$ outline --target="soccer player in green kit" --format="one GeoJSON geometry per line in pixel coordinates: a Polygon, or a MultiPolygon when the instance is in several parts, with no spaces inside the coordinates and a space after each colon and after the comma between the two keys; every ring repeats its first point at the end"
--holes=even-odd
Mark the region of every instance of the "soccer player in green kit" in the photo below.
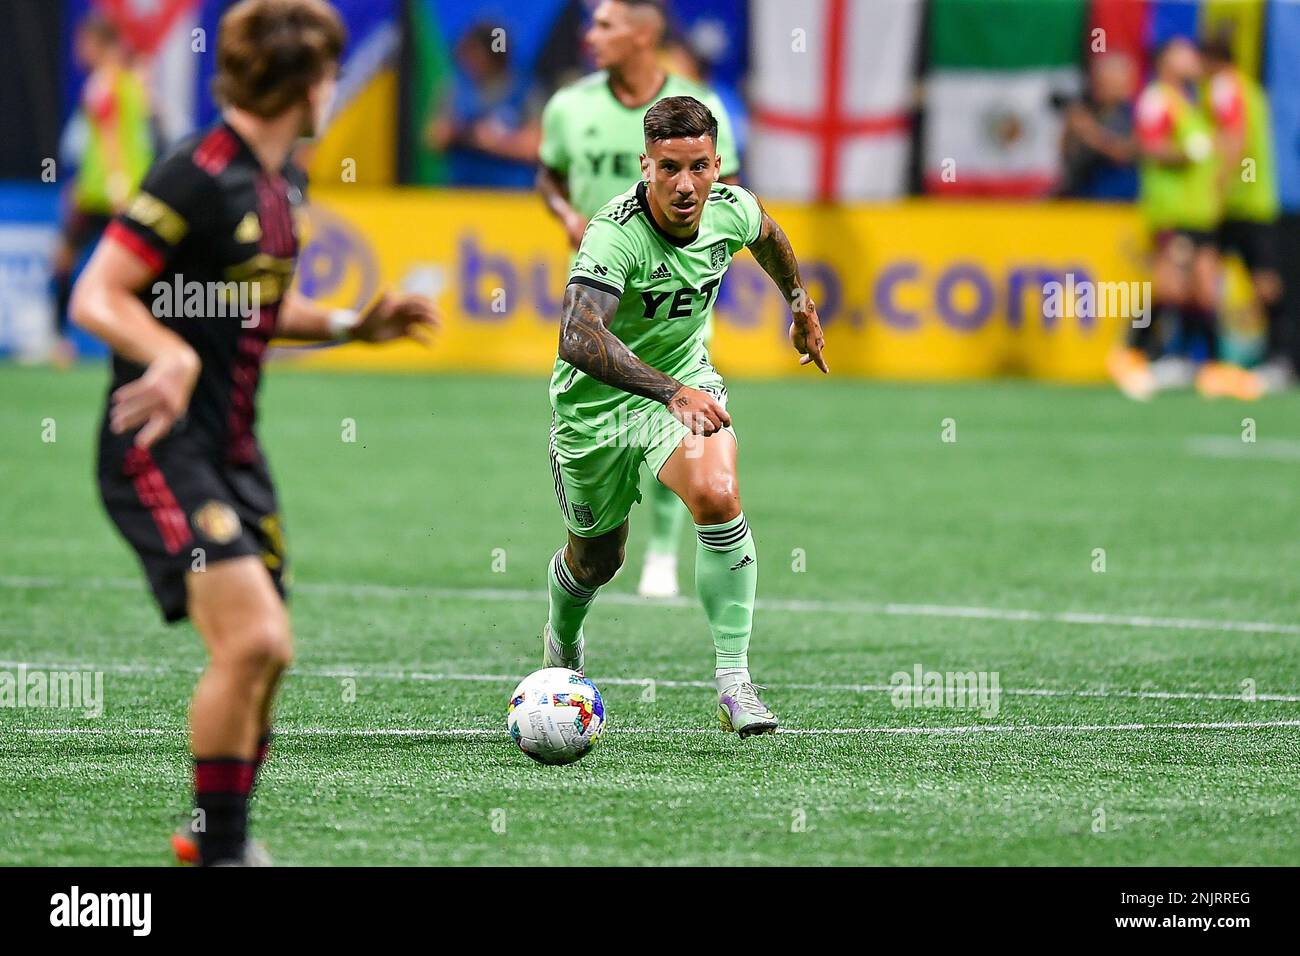
{"type": "Polygon", "coordinates": [[[709,358],[702,334],[730,259],[747,246],[792,307],[791,340],[801,359],[827,372],[821,326],[786,235],[747,190],[718,183],[721,160],[716,150],[717,122],[708,107],[690,96],[659,100],[645,115],[641,181],[603,206],[587,225],[564,296],[557,358],[549,390],[554,414],[549,447],[555,488],[568,530],[568,544],[554,555],[549,570],[550,609],[543,635],[543,665],[585,669],[583,624],[597,591],[622,565],[630,509],[639,498],[638,475],[642,463],[687,506],[697,531],[696,584],[715,644],[715,677],[722,728],[742,735],[776,732],[778,720],[760,699],[747,667],[757,576],[757,553],[740,502],[736,469],[737,441],[726,409],[727,389],[709,358]]]}
{"type": "MultiPolygon", "coordinates": [[[[718,121],[717,151],[722,158],[721,175],[723,182],[736,182],[739,166],[729,122],[719,100],[712,93],[663,69],[656,55],[666,26],[661,0],[605,0],[594,10],[592,26],[585,36],[599,71],[557,92],[544,109],[537,186],[549,209],[563,225],[572,248],[577,249],[589,219],[609,200],[630,188],[639,178],[643,118],[650,105],[667,96],[690,95],[707,105],[718,121]]],[[[686,515],[674,494],[652,478],[643,482],[650,507],[650,536],[638,592],[647,597],[672,597],[677,595],[677,548],[686,515]]]]}

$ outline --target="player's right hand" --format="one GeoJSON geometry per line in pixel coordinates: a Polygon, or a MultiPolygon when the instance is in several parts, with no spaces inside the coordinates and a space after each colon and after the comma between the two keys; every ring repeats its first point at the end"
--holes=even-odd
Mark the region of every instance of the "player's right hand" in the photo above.
{"type": "Polygon", "coordinates": [[[731,424],[731,419],[725,408],[709,393],[684,385],[671,398],[667,404],[669,411],[694,434],[705,436],[711,435],[731,424]]]}
{"type": "Polygon", "coordinates": [[[588,222],[586,218],[575,212],[565,219],[564,225],[570,246],[575,250],[579,248],[588,222]]]}
{"type": "Polygon", "coordinates": [[[114,434],[121,434],[139,427],[133,443],[138,447],[147,449],[169,432],[176,421],[187,409],[200,369],[200,361],[193,349],[186,346],[162,353],[149,364],[144,374],[114,391],[111,397],[110,426],[114,434]]]}

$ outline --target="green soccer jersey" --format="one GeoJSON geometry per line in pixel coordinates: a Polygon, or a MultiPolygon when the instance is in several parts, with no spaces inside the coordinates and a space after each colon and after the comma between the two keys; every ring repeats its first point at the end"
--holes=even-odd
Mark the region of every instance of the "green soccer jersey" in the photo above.
{"type": "Polygon", "coordinates": [[[735,176],[740,170],[729,120],[720,100],[712,92],[674,74],[668,74],[662,87],[646,104],[630,108],[622,104],[612,93],[607,73],[600,70],[558,91],[547,104],[542,115],[542,140],[539,150],[541,163],[567,178],[571,205],[588,219],[612,198],[624,192],[640,178],[639,158],[644,150],[643,118],[652,104],[668,96],[692,96],[707,105],[719,123],[717,151],[722,158],[721,177],[735,176]]]}
{"type": "MultiPolygon", "coordinates": [[[[758,199],[741,187],[715,183],[705,203],[698,232],[694,237],[678,238],[665,233],[652,218],[644,181],[606,203],[589,222],[568,280],[619,296],[618,309],[608,328],[643,362],[689,385],[695,376],[716,376],[710,365],[703,335],[724,275],[734,254],[757,239],[762,221],[758,199]]],[[[551,405],[562,420],[576,426],[598,422],[625,403],[651,402],[590,377],[557,357],[550,385],[551,405]]]]}
{"type": "Polygon", "coordinates": [[[1213,145],[1213,128],[1209,116],[1178,87],[1154,81],[1139,97],[1136,110],[1139,139],[1149,143],[1173,143],[1187,155],[1187,162],[1169,166],[1147,156],[1139,162],[1140,203],[1151,230],[1180,229],[1211,231],[1216,228],[1221,213],[1218,192],[1218,157],[1213,145]]]}

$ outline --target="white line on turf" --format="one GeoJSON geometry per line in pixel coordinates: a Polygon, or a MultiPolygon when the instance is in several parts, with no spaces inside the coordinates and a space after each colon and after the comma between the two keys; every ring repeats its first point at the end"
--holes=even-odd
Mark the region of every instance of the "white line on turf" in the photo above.
{"type": "MultiPolygon", "coordinates": [[[[1300,624],[1070,611],[1059,612],[958,605],[836,600],[761,598],[755,602],[759,610],[799,613],[839,613],[878,616],[933,617],[993,620],[998,621],[1236,633],[1300,635],[1300,624]]],[[[327,596],[343,595],[379,599],[427,599],[543,603],[549,598],[545,590],[490,588],[423,588],[365,583],[307,582],[295,586],[295,592],[327,596]]],[[[61,579],[51,577],[0,575],[0,589],[112,589],[143,590],[143,583],[134,579],[61,579]]],[[[624,592],[601,593],[600,603],[607,605],[694,608],[697,602],[690,598],[648,600],[624,592]]]]}
{"type": "Polygon", "coordinates": [[[1187,454],[1197,457],[1294,462],[1300,460],[1300,441],[1288,439],[1262,439],[1250,442],[1243,441],[1240,437],[1224,436],[1192,436],[1185,441],[1187,454]]]}
{"type": "MultiPolygon", "coordinates": [[[[927,727],[781,728],[777,733],[792,736],[837,736],[882,735],[948,736],[988,733],[1076,733],[1274,729],[1300,727],[1300,719],[1254,722],[1187,722],[1067,725],[1030,725],[1012,724],[927,727]]],[[[507,735],[504,730],[485,728],[358,728],[276,727],[276,736],[333,737],[380,737],[467,738],[500,737],[504,743],[507,735]]],[[[125,736],[182,736],[187,732],[182,728],[7,728],[7,732],[35,736],[102,737],[125,736]]],[[[680,736],[684,735],[721,734],[720,730],[697,727],[682,728],[620,727],[610,726],[611,734],[662,735],[680,736]]]]}
{"type": "MultiPolygon", "coordinates": [[[[1129,690],[1104,688],[1077,690],[1053,688],[1013,688],[999,688],[999,693],[1010,696],[1095,699],[1130,699],[1289,703],[1300,703],[1300,695],[1257,693],[1248,698],[1238,693],[1184,691],[1129,690]]],[[[411,671],[357,667],[304,668],[295,666],[291,672],[294,676],[325,679],[353,678],[421,682],[455,682],[517,684],[524,675],[411,671]]],[[[30,670],[97,672],[126,675],[147,674],[198,674],[200,668],[122,663],[103,664],[84,662],[50,662],[7,660],[0,659],[0,668],[13,669],[24,667],[30,670]]],[[[600,685],[665,688],[669,689],[716,689],[714,681],[639,677],[601,676],[600,685]]],[[[802,690],[818,692],[875,693],[891,694],[898,688],[885,684],[823,683],[778,682],[769,686],[779,690],[802,690]]]]}

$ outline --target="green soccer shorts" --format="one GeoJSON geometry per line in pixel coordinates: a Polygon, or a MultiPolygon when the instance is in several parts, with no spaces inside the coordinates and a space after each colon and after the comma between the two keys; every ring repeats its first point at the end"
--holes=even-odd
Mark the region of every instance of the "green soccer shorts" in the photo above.
{"type": "MultiPolygon", "coordinates": [[[[549,451],[556,496],[568,530],[579,537],[597,537],[619,528],[641,498],[639,469],[643,462],[656,477],[671,455],[692,433],[660,403],[637,397],[589,422],[575,422],[553,414],[549,451]]],[[[690,382],[690,386],[706,391],[726,407],[727,391],[716,371],[710,380],[690,382]]],[[[725,430],[735,438],[735,432],[729,425],[725,430]]]]}

